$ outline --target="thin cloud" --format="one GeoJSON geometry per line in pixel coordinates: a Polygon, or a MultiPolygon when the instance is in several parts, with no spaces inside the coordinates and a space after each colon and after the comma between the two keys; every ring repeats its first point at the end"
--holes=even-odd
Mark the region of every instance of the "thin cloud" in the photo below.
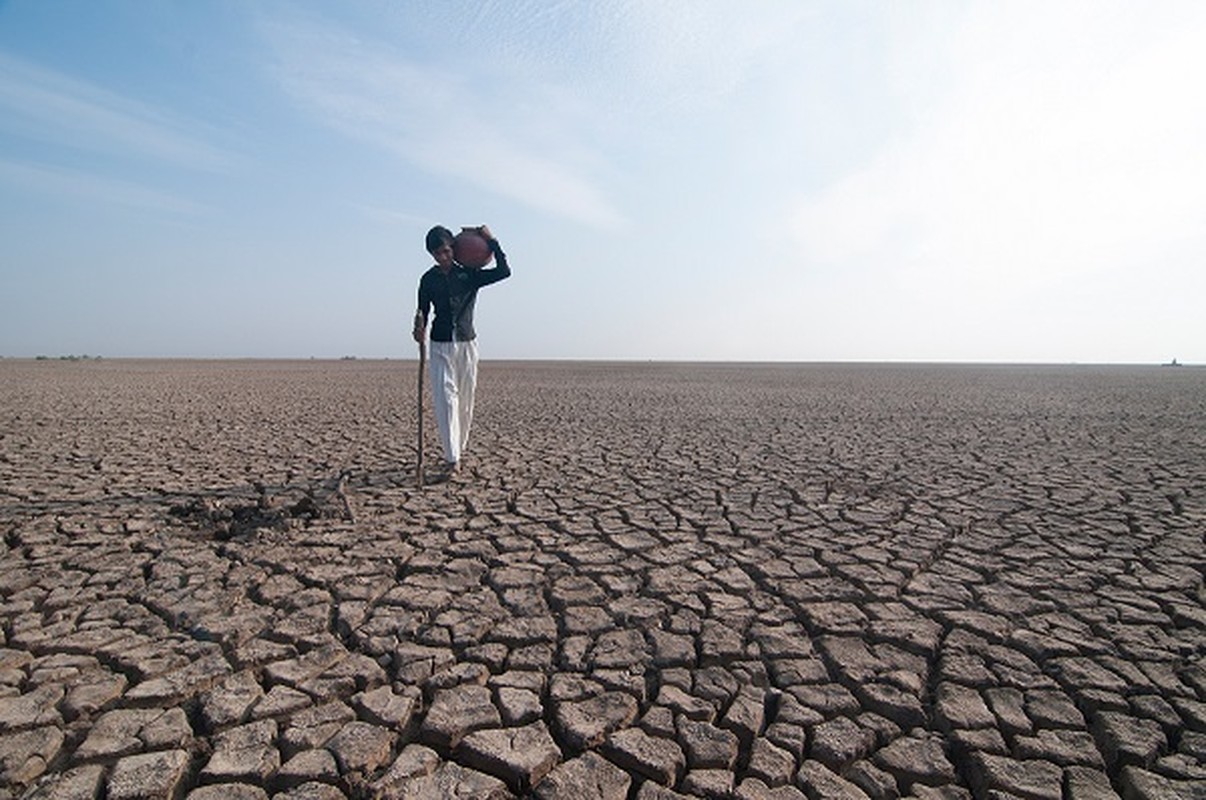
{"type": "Polygon", "coordinates": [[[347,206],[356,210],[371,220],[392,224],[401,223],[416,225],[430,224],[429,218],[415,213],[359,203],[347,203],[347,206]]]}
{"type": "Polygon", "coordinates": [[[161,192],[130,182],[48,165],[7,160],[0,160],[0,181],[51,196],[70,196],[106,207],[117,205],[135,209],[191,215],[208,211],[207,207],[177,196],[161,192]]]}
{"type": "MultiPolygon", "coordinates": [[[[1181,19],[1148,20],[1144,29],[1118,7],[1084,8],[987,4],[974,7],[957,30],[949,32],[948,69],[956,78],[948,95],[913,132],[886,145],[871,161],[804,201],[795,212],[793,227],[814,263],[858,265],[867,270],[881,270],[902,285],[987,298],[1000,290],[1012,295],[1118,269],[1194,239],[1206,212],[1206,159],[1200,144],[1206,134],[1206,102],[1194,82],[1206,69],[1199,43],[1206,32],[1206,14],[1191,5],[1181,19]]],[[[906,75],[913,64],[896,64],[906,75]]]]}
{"type": "Polygon", "coordinates": [[[793,0],[783,3],[765,2],[745,13],[729,2],[701,2],[697,0],[668,0],[652,3],[641,0],[630,0],[613,9],[606,25],[620,32],[618,38],[631,74],[628,86],[637,87],[658,104],[680,108],[719,104],[747,80],[751,69],[777,50],[799,47],[797,39],[803,23],[818,16],[816,9],[793,0]]]}
{"type": "MultiPolygon", "coordinates": [[[[608,230],[625,226],[625,217],[587,176],[571,131],[564,134],[564,145],[550,139],[548,126],[497,125],[488,110],[498,108],[498,102],[469,82],[410,61],[375,42],[365,42],[330,25],[267,23],[264,29],[277,54],[276,75],[287,92],[303,108],[346,135],[373,143],[432,173],[449,175],[545,212],[608,230]]],[[[546,109],[545,118],[558,112],[546,109]]]]}
{"type": "Polygon", "coordinates": [[[218,171],[228,167],[232,160],[228,154],[185,130],[196,130],[199,125],[175,119],[142,103],[109,91],[95,84],[79,80],[0,52],[0,127],[19,136],[93,152],[102,152],[140,159],[150,158],[198,169],[218,171]]]}

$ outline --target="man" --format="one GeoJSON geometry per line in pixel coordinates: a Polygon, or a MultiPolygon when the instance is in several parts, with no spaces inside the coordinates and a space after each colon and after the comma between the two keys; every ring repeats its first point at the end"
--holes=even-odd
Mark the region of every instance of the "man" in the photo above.
{"type": "Polygon", "coordinates": [[[413,333],[414,339],[421,343],[424,338],[430,310],[434,307],[435,316],[431,326],[429,365],[435,413],[448,476],[456,474],[467,443],[472,421],[478,357],[473,315],[478,289],[509,277],[511,273],[505,254],[486,225],[474,228],[462,228],[478,233],[489,243],[495,265],[492,269],[472,269],[455,262],[453,252],[453,233],[442,225],[431,228],[426,237],[426,248],[436,262],[420,279],[413,333]]]}

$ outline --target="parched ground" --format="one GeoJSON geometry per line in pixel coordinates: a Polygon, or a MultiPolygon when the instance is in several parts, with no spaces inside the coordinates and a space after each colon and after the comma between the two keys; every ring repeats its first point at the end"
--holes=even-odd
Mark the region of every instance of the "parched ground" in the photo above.
{"type": "MultiPolygon", "coordinates": [[[[1177,368],[482,363],[477,420],[464,476],[416,487],[414,362],[0,361],[0,797],[77,798],[638,798],[1175,798],[1206,798],[1206,546],[1206,369],[1177,368]]],[[[430,419],[426,460],[440,461],[430,419]]]]}

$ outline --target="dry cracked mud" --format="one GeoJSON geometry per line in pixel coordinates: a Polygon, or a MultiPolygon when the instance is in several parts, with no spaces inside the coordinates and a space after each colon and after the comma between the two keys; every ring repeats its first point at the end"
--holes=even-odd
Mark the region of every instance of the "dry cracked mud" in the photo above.
{"type": "Polygon", "coordinates": [[[601,364],[484,362],[468,467],[454,480],[415,486],[415,364],[411,362],[4,361],[0,374],[0,798],[531,798],[577,800],[865,798],[1206,798],[1206,611],[1203,588],[1206,517],[1206,370],[1196,368],[601,364]]]}

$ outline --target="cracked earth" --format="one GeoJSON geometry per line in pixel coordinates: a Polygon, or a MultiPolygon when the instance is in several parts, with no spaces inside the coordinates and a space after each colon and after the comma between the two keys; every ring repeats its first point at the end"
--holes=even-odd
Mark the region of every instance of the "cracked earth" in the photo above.
{"type": "MultiPolygon", "coordinates": [[[[1206,520],[1206,369],[1150,367],[754,366],[484,362],[467,468],[455,479],[416,486],[414,362],[0,362],[0,798],[562,798],[569,800],[872,798],[1206,798],[1206,611],[1203,584],[1206,520]]],[[[440,460],[428,419],[427,463],[440,460]]]]}

